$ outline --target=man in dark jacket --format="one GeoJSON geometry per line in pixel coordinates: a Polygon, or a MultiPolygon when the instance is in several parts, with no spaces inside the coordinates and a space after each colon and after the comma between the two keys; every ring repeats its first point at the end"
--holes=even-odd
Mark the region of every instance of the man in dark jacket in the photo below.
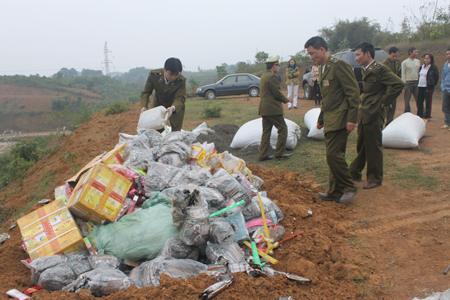
{"type": "MultiPolygon", "coordinates": [[[[398,57],[399,57],[399,49],[394,46],[389,49],[389,57],[388,57],[382,62],[381,63],[389,67],[394,74],[401,78],[401,63],[398,57]]],[[[395,115],[397,100],[397,99],[390,105],[385,107],[386,113],[386,122],[385,126],[389,125],[393,120],[395,115]]]]}
{"type": "Polygon", "coordinates": [[[148,109],[149,97],[155,89],[155,96],[153,102],[153,107],[162,106],[166,108],[172,128],[172,131],[180,131],[182,127],[185,112],[186,92],[186,78],[180,74],[182,71],[182,66],[181,61],[177,58],[169,58],[166,61],[163,69],[151,70],[144,89],[140,97],[140,103],[142,108],[141,112],[142,112],[148,109]]]}
{"type": "Polygon", "coordinates": [[[382,185],[383,170],[382,129],[385,117],[385,106],[389,106],[400,94],[404,86],[403,81],[389,69],[386,65],[380,64],[374,59],[375,53],[374,45],[364,42],[356,46],[355,53],[357,63],[363,67],[363,79],[364,95],[359,110],[358,125],[357,156],[351,164],[349,169],[354,181],[362,181],[362,171],[367,163],[367,183],[362,187],[365,189],[372,189],[382,185]]]}
{"type": "Polygon", "coordinates": [[[262,76],[260,82],[260,95],[259,114],[262,118],[263,133],[262,134],[258,160],[262,161],[274,158],[286,158],[292,155],[284,153],[288,134],[286,124],[283,116],[284,112],[282,103],[292,102],[292,97],[286,98],[281,92],[280,85],[277,76],[280,66],[278,61],[280,56],[277,56],[266,61],[266,71],[262,76]],[[278,129],[278,139],[274,154],[269,156],[270,146],[270,137],[273,125],[278,129]]]}

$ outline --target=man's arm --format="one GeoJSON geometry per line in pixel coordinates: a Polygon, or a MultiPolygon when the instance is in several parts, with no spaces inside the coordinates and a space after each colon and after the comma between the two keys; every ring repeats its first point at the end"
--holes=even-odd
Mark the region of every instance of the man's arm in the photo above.
{"type": "MultiPolygon", "coordinates": [[[[446,71],[446,67],[445,65],[449,63],[446,62],[443,67],[442,75],[441,80],[441,84],[440,86],[442,91],[444,90],[444,86],[446,78],[448,72],[447,73],[446,71]]],[[[448,70],[448,69],[447,67],[447,72],[448,70]]]]}
{"type": "Polygon", "coordinates": [[[176,107],[175,108],[175,112],[173,113],[176,113],[180,111],[185,107],[186,97],[186,80],[183,80],[183,82],[181,86],[176,92],[174,98],[174,100],[172,106],[176,107]]]}
{"type": "Polygon", "coordinates": [[[271,75],[268,81],[269,87],[269,88],[272,94],[275,98],[277,100],[281,102],[285,103],[289,102],[287,98],[282,94],[278,81],[277,77],[274,73],[272,77],[271,75]]]}
{"type": "Polygon", "coordinates": [[[347,122],[352,123],[357,123],[358,117],[358,111],[360,102],[359,91],[359,86],[357,82],[353,71],[349,64],[342,61],[338,63],[343,64],[337,71],[337,78],[343,90],[345,97],[344,101],[348,101],[348,109],[347,122]]]}
{"type": "Polygon", "coordinates": [[[403,61],[401,64],[401,77],[402,81],[406,83],[406,65],[405,67],[406,61],[403,61]]]}
{"type": "Polygon", "coordinates": [[[148,77],[147,81],[145,85],[144,90],[141,94],[140,99],[140,104],[142,108],[144,108],[148,109],[148,104],[150,95],[152,94],[153,88],[153,87],[151,79],[151,72],[148,77]]]}
{"type": "Polygon", "coordinates": [[[401,93],[405,85],[403,81],[389,69],[387,68],[382,68],[381,72],[380,79],[381,84],[387,86],[387,90],[382,100],[381,99],[382,105],[382,107],[387,106],[388,106],[394,102],[401,93]]]}

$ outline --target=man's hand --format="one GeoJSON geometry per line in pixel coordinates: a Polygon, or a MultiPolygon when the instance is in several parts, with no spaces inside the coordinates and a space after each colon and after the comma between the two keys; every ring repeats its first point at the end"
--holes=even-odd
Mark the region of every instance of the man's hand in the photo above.
{"type": "Polygon", "coordinates": [[[320,129],[319,130],[323,128],[324,127],[323,124],[317,123],[316,127],[318,128],[316,129],[320,129]]]}
{"type": "Polygon", "coordinates": [[[141,112],[142,113],[147,110],[145,107],[142,107],[141,112]]]}
{"type": "Polygon", "coordinates": [[[385,104],[383,103],[381,103],[381,108],[384,108],[385,106],[385,104]]]}
{"type": "Polygon", "coordinates": [[[404,88],[401,93],[402,96],[404,96],[405,92],[404,88]]]}
{"type": "Polygon", "coordinates": [[[293,103],[293,97],[287,97],[288,102],[293,103]]]}
{"type": "Polygon", "coordinates": [[[172,106],[166,109],[166,113],[168,114],[168,118],[170,118],[172,115],[175,108],[176,107],[172,106]]]}
{"type": "Polygon", "coordinates": [[[348,122],[347,121],[346,128],[348,133],[349,133],[354,130],[356,123],[348,122]]]}

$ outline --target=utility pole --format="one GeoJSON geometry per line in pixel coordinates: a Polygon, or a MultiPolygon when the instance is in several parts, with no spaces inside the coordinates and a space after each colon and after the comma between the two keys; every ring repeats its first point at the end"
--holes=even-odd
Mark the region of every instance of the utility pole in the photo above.
{"type": "Polygon", "coordinates": [[[102,62],[103,67],[103,71],[105,75],[108,75],[110,72],[110,65],[112,65],[112,61],[109,60],[109,53],[113,53],[112,52],[108,50],[107,43],[108,42],[105,42],[104,51],[104,62],[102,62]]]}

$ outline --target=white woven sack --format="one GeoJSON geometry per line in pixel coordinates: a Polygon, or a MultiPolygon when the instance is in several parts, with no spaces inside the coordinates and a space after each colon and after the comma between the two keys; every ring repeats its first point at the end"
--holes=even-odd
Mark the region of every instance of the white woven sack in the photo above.
{"type": "MultiPolygon", "coordinates": [[[[262,118],[259,118],[248,122],[241,126],[235,135],[231,144],[230,145],[231,148],[238,149],[249,147],[249,146],[260,145],[262,133],[262,118]]],[[[301,135],[300,128],[296,123],[290,120],[285,119],[286,124],[288,128],[288,135],[287,139],[286,148],[287,149],[291,150],[295,148],[299,139],[301,135]]],[[[271,133],[270,144],[272,148],[275,148],[277,141],[278,135],[277,130],[274,126],[271,133]]]]}
{"type": "Polygon", "coordinates": [[[382,135],[382,143],[383,147],[405,149],[418,147],[420,139],[425,135],[426,125],[422,118],[419,117],[410,113],[404,113],[395,119],[383,130],[382,135]]]}
{"type": "Polygon", "coordinates": [[[304,122],[306,126],[309,130],[307,137],[314,139],[320,140],[324,140],[325,139],[323,131],[323,127],[321,130],[317,129],[317,123],[321,110],[320,108],[315,108],[310,110],[304,115],[304,122]]]}
{"type": "Polygon", "coordinates": [[[166,113],[166,108],[163,106],[158,106],[158,107],[147,110],[140,114],[140,116],[138,124],[138,129],[151,129],[158,130],[164,127],[164,125],[162,125],[167,123],[168,116],[166,113]]]}

